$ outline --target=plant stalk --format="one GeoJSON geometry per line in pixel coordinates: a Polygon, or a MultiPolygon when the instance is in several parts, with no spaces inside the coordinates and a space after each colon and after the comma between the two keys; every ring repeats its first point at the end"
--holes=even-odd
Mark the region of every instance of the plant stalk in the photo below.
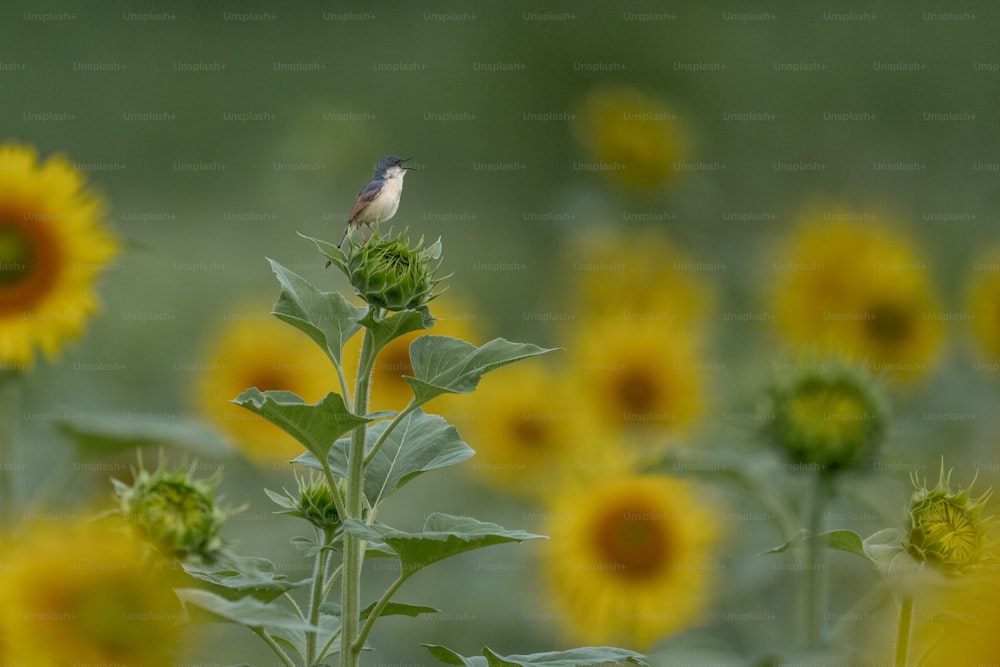
{"type": "Polygon", "coordinates": [[[806,579],[804,597],[806,632],[806,645],[811,648],[821,647],[823,641],[822,628],[826,597],[825,548],[817,538],[823,527],[823,516],[830,490],[831,478],[825,470],[819,470],[814,478],[808,513],[808,526],[809,538],[806,543],[806,579]]]}
{"type": "Polygon", "coordinates": [[[899,617],[894,664],[897,667],[906,667],[908,658],[909,639],[912,619],[913,603],[913,597],[908,594],[903,597],[899,612],[899,617]]]}
{"type": "MultiPolygon", "coordinates": [[[[340,667],[358,667],[361,648],[356,646],[360,630],[361,590],[361,577],[363,565],[365,541],[349,531],[345,531],[341,601],[341,644],[340,667]]],[[[345,505],[346,518],[363,520],[365,446],[367,426],[361,425],[352,432],[348,460],[348,470],[345,505]]],[[[355,414],[367,415],[371,374],[377,352],[370,328],[364,332],[355,393],[355,414]]]]}
{"type": "MultiPolygon", "coordinates": [[[[309,623],[318,629],[320,619],[320,608],[324,599],[325,577],[329,552],[330,537],[326,531],[320,531],[322,543],[316,554],[312,582],[310,588],[309,623]]],[[[308,631],[306,638],[306,664],[311,664],[317,661],[319,657],[316,652],[319,629],[308,631]]]]}

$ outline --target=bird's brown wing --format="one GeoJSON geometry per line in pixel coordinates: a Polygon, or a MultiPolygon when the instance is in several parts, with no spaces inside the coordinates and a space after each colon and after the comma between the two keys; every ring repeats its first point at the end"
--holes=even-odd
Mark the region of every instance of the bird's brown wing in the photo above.
{"type": "Polygon", "coordinates": [[[379,193],[382,187],[380,183],[372,181],[365,186],[359,194],[353,206],[349,216],[348,225],[354,224],[357,217],[379,193]]]}

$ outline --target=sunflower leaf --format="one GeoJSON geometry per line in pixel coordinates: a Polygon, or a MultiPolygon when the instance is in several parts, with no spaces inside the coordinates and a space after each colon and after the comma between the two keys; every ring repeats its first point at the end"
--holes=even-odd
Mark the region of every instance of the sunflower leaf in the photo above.
{"type": "Polygon", "coordinates": [[[58,421],[58,428],[74,442],[83,456],[101,457],[122,450],[151,445],[162,446],[175,446],[201,456],[224,458],[232,456],[232,451],[215,431],[195,422],[174,420],[168,421],[144,418],[138,419],[128,414],[107,414],[88,412],[89,413],[67,414],[58,421]]]}
{"type": "Polygon", "coordinates": [[[346,262],[346,255],[341,249],[332,243],[305,235],[299,232],[296,233],[301,237],[312,242],[323,255],[334,265],[341,269],[345,274],[349,272],[346,262]]]}
{"type": "Polygon", "coordinates": [[[233,600],[247,596],[251,596],[264,602],[269,602],[289,590],[308,585],[312,580],[290,581],[286,576],[274,573],[274,564],[264,558],[235,556],[230,555],[225,560],[208,565],[183,564],[182,567],[187,574],[208,584],[211,590],[226,599],[233,600]]]}
{"type": "Polygon", "coordinates": [[[287,630],[306,632],[319,629],[300,619],[290,608],[283,605],[268,604],[252,597],[246,597],[235,600],[231,600],[206,590],[190,589],[175,589],[175,593],[186,607],[191,606],[201,609],[216,617],[252,628],[265,628],[269,631],[280,628],[287,630]]]}
{"type": "Polygon", "coordinates": [[[389,341],[413,331],[432,328],[434,320],[426,306],[416,310],[403,310],[386,317],[379,319],[375,317],[375,313],[371,309],[359,322],[371,331],[374,338],[373,342],[375,350],[381,350],[389,341]]]}
{"type": "Polygon", "coordinates": [[[319,460],[327,457],[330,449],[338,437],[371,420],[349,412],[340,394],[331,393],[318,403],[308,404],[294,393],[285,391],[260,391],[256,388],[249,388],[232,401],[266,419],[291,435],[319,460]]]}
{"type": "MultiPolygon", "coordinates": [[[[396,427],[390,432],[382,446],[366,467],[364,484],[366,497],[372,507],[376,507],[407,482],[425,472],[459,463],[471,457],[475,453],[460,437],[456,429],[439,416],[416,410],[401,419],[396,427]]],[[[346,476],[348,472],[347,450],[347,437],[335,445],[329,455],[329,466],[336,475],[346,476]]],[[[381,421],[366,430],[366,452],[370,451],[389,426],[391,422],[381,421]]],[[[293,461],[319,470],[318,458],[307,452],[293,461]]]]}
{"type": "Polygon", "coordinates": [[[834,530],[821,533],[812,536],[808,530],[802,529],[796,533],[783,544],[763,552],[763,555],[777,554],[798,546],[812,539],[818,540],[822,546],[833,549],[855,554],[869,561],[874,562],[866,550],[864,542],[860,536],[853,531],[844,529],[834,530]]]}
{"type": "Polygon", "coordinates": [[[367,540],[373,540],[384,543],[395,552],[400,561],[402,574],[406,577],[435,562],[464,552],[498,544],[543,538],[544,536],[517,530],[508,530],[494,523],[482,522],[470,517],[456,516],[440,513],[429,514],[422,532],[410,533],[385,526],[371,526],[354,519],[345,521],[344,530],[358,535],[367,540]]]}
{"type": "Polygon", "coordinates": [[[462,340],[449,337],[425,335],[416,339],[410,346],[410,358],[415,377],[403,376],[414,392],[417,404],[422,404],[444,393],[469,393],[475,389],[482,375],[512,362],[553,351],[530,344],[511,342],[499,337],[479,347],[462,340]]]}
{"type": "Polygon", "coordinates": [[[365,308],[352,305],[339,293],[321,291],[300,276],[273,260],[268,260],[281,286],[281,293],[272,311],[273,315],[303,332],[315,341],[337,365],[341,366],[343,345],[362,327],[359,322],[365,313],[365,308]]]}
{"type": "MultiPolygon", "coordinates": [[[[430,614],[441,613],[440,610],[431,607],[391,602],[387,604],[379,615],[379,617],[394,615],[400,615],[414,617],[424,614],[430,614]]],[[[377,603],[373,603],[360,612],[359,619],[364,622],[371,615],[377,603]]]]}
{"type": "Polygon", "coordinates": [[[530,654],[501,656],[484,646],[482,653],[484,657],[476,656],[467,658],[444,646],[427,644],[422,645],[443,664],[452,665],[461,665],[467,667],[584,667],[592,665],[622,665],[629,664],[646,665],[643,655],[628,650],[610,647],[586,647],[562,651],[530,654]]]}

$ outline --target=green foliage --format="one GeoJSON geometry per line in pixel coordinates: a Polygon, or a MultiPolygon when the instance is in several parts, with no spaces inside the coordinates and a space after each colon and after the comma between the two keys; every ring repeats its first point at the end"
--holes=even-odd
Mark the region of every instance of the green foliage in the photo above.
{"type": "Polygon", "coordinates": [[[475,390],[483,374],[516,361],[554,351],[530,344],[510,342],[502,338],[495,339],[479,347],[462,340],[441,336],[422,336],[410,345],[410,355],[414,376],[405,378],[413,390],[417,404],[422,404],[444,393],[469,393],[475,390]]]}
{"type": "Polygon", "coordinates": [[[349,413],[342,397],[332,393],[316,404],[308,404],[300,397],[284,390],[262,392],[255,388],[249,388],[232,401],[266,419],[291,435],[311,453],[321,459],[326,457],[336,438],[371,420],[349,413]]]}
{"type": "MultiPolygon", "coordinates": [[[[299,478],[297,493],[266,491],[281,513],[308,520],[315,534],[291,539],[302,555],[313,560],[312,576],[296,582],[276,574],[269,561],[231,556],[214,565],[187,566],[184,570],[202,584],[202,588],[177,591],[188,609],[198,609],[212,618],[244,625],[260,637],[286,667],[330,664],[323,660],[337,654],[341,667],[355,666],[377,619],[386,615],[413,616],[438,612],[433,607],[395,602],[391,598],[411,575],[441,560],[476,549],[543,537],[470,517],[431,513],[420,531],[406,532],[376,520],[379,510],[396,491],[418,475],[463,462],[475,454],[451,424],[419,407],[443,393],[471,393],[485,373],[551,350],[499,338],[478,347],[461,340],[440,336],[421,335],[409,347],[414,376],[405,378],[414,392],[408,407],[399,412],[368,413],[367,402],[374,361],[382,348],[397,337],[434,326],[427,304],[439,280],[433,274],[440,262],[441,244],[411,247],[401,235],[387,240],[377,236],[358,246],[353,238],[345,252],[324,241],[308,239],[346,275],[368,307],[353,306],[340,294],[323,292],[277,262],[269,261],[282,289],[272,314],[308,335],[325,352],[338,371],[341,390],[312,405],[289,391],[244,390],[233,402],[277,425],[296,439],[306,450],[292,462],[311,470],[307,479],[299,478]],[[360,605],[362,560],[377,557],[398,560],[400,576],[372,604],[360,605]],[[357,333],[363,335],[357,383],[351,393],[342,368],[344,344],[357,333]],[[291,594],[307,587],[308,599],[301,604],[291,594]]],[[[590,649],[504,658],[485,648],[483,658],[460,664],[523,665],[641,664],[638,655],[621,649],[590,649]]],[[[432,647],[434,654],[464,661],[443,647],[432,647]]]]}
{"type": "Polygon", "coordinates": [[[488,546],[510,542],[517,542],[544,537],[519,530],[508,530],[494,523],[482,522],[470,517],[462,517],[433,512],[426,520],[422,532],[410,533],[394,529],[369,526],[356,520],[345,522],[344,529],[365,539],[386,544],[397,554],[405,578],[433,563],[458,554],[488,546]]]}
{"type": "Polygon", "coordinates": [[[366,309],[352,305],[339,293],[322,292],[299,276],[273,260],[268,259],[282,289],[279,298],[272,312],[279,319],[295,327],[309,336],[328,354],[335,364],[340,364],[344,344],[361,329],[360,320],[366,309]]]}
{"type": "MultiPolygon", "coordinates": [[[[366,498],[371,507],[376,508],[401,486],[424,472],[456,464],[473,456],[474,452],[460,437],[457,430],[440,417],[417,410],[395,421],[382,421],[367,429],[365,451],[368,460],[364,484],[366,498]]],[[[346,477],[348,470],[347,449],[348,439],[344,438],[335,443],[329,458],[329,466],[335,475],[346,477]]],[[[311,452],[307,452],[293,461],[321,471],[322,465],[311,452]]]]}
{"type": "Polygon", "coordinates": [[[595,665],[607,666],[633,664],[646,665],[641,654],[617,648],[603,647],[587,647],[564,651],[539,653],[528,655],[514,655],[502,656],[485,647],[482,652],[484,656],[465,657],[443,646],[424,644],[428,651],[443,664],[470,667],[587,667],[595,665]]]}

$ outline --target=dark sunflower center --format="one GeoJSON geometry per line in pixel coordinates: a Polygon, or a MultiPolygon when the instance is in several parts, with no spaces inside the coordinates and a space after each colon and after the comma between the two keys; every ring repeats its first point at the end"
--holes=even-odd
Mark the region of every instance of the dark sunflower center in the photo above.
{"type": "Polygon", "coordinates": [[[533,449],[544,445],[547,440],[547,430],[545,424],[539,419],[531,415],[524,415],[519,418],[513,419],[510,425],[511,434],[514,440],[517,444],[526,448],[533,449]]]}
{"type": "Polygon", "coordinates": [[[0,211],[0,317],[6,313],[24,313],[34,310],[57,282],[61,269],[62,258],[59,253],[59,247],[51,221],[42,215],[31,216],[24,212],[0,211]]]}
{"type": "Polygon", "coordinates": [[[36,253],[30,238],[26,235],[22,229],[5,221],[0,221],[0,289],[19,284],[29,276],[35,259],[36,253]]]}
{"type": "Polygon", "coordinates": [[[868,311],[874,317],[866,321],[866,327],[870,335],[877,341],[881,343],[892,344],[907,340],[914,326],[912,314],[899,304],[877,304],[868,311]]]}
{"type": "Polygon", "coordinates": [[[593,535],[593,544],[600,557],[602,568],[610,569],[621,576],[631,578],[640,578],[657,573],[671,563],[672,547],[669,532],[669,518],[661,511],[642,505],[617,505],[606,508],[602,515],[597,518],[593,535]]]}
{"type": "Polygon", "coordinates": [[[621,373],[617,379],[614,388],[617,399],[626,412],[641,413],[651,412],[658,402],[660,387],[653,377],[646,371],[640,368],[629,368],[621,373]]]}

